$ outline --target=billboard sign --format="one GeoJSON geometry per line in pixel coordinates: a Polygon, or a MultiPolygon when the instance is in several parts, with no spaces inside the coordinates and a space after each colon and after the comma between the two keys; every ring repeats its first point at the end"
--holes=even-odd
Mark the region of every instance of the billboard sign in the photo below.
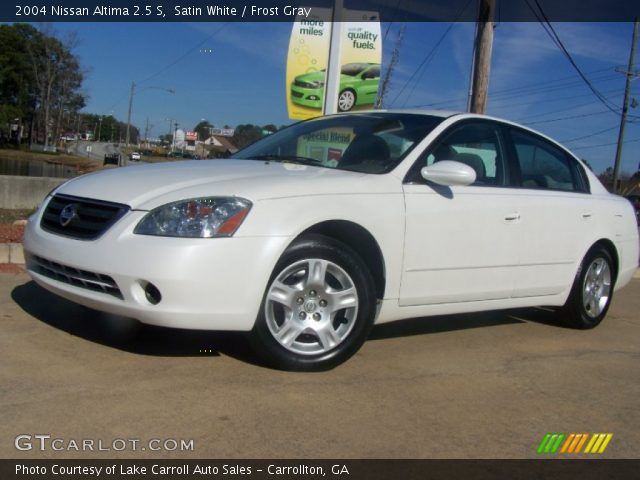
{"type": "Polygon", "coordinates": [[[227,137],[233,137],[235,130],[234,128],[210,128],[210,133],[211,135],[227,137]]]}
{"type": "MultiPolygon", "coordinates": [[[[331,17],[326,9],[313,9],[319,18],[295,19],[289,45],[286,75],[286,93],[288,113],[290,119],[306,119],[321,115],[324,102],[324,96],[331,35],[331,23],[320,19],[331,17]]],[[[340,63],[341,71],[338,105],[340,111],[350,111],[354,109],[372,108],[376,101],[378,92],[382,51],[381,29],[379,21],[356,21],[360,19],[378,18],[376,12],[353,11],[347,10],[345,16],[349,21],[344,23],[340,63]]]]}

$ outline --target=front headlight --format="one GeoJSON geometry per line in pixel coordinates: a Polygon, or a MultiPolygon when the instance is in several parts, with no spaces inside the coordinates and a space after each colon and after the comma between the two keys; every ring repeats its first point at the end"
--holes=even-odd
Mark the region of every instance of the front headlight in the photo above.
{"type": "Polygon", "coordinates": [[[164,205],[152,210],[139,222],[134,231],[135,234],[175,237],[204,238],[232,236],[242,223],[252,206],[251,202],[243,198],[231,197],[207,197],[180,201],[164,205]]]}

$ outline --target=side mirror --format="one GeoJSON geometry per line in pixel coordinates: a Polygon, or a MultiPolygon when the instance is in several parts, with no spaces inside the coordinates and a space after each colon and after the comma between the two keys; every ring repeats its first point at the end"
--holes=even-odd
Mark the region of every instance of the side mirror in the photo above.
{"type": "Polygon", "coordinates": [[[465,186],[474,183],[476,179],[476,173],[474,169],[468,165],[460,162],[449,160],[443,160],[421,169],[421,175],[424,179],[437,184],[447,186],[465,186]]]}

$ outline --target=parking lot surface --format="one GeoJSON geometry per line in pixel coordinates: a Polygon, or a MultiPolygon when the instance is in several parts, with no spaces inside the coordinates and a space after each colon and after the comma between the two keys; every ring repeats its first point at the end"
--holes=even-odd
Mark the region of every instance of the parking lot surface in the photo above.
{"type": "Polygon", "coordinates": [[[335,370],[312,374],[280,372],[260,366],[241,335],[172,330],[146,327],[137,332],[134,325],[60,299],[33,284],[25,274],[0,274],[0,458],[537,458],[537,447],[547,432],[613,432],[613,438],[601,458],[640,458],[640,366],[640,279],[616,293],[607,319],[593,331],[577,331],[560,327],[549,309],[532,309],[417,319],[375,327],[370,339],[355,357],[335,370]],[[17,450],[14,445],[16,436],[43,434],[68,440],[94,439],[109,446],[117,439],[167,439],[193,439],[193,451],[133,451],[17,450]]]}

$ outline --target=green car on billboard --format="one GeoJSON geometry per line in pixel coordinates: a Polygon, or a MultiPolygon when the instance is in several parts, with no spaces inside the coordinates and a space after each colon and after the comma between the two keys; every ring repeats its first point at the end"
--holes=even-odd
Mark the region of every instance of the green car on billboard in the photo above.
{"type": "MultiPolygon", "coordinates": [[[[340,87],[338,101],[338,109],[342,112],[351,110],[354,106],[367,105],[373,105],[377,97],[380,74],[380,64],[372,63],[350,63],[342,66],[341,70],[340,87]]],[[[319,71],[303,74],[296,77],[291,85],[291,101],[299,105],[317,109],[322,108],[324,100],[325,74],[327,70],[323,69],[319,71]]]]}

